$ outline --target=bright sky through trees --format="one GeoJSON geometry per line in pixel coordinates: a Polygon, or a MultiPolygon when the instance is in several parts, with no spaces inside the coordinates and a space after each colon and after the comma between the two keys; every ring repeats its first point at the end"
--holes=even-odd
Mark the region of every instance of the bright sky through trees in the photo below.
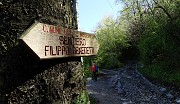
{"type": "Polygon", "coordinates": [[[78,0],[78,9],[79,25],[78,23],[80,31],[89,32],[87,33],[92,33],[92,32],[96,27],[98,22],[100,22],[104,17],[109,16],[113,16],[115,18],[118,14],[118,12],[122,6],[118,4],[118,6],[115,2],[115,0],[78,0]]]}

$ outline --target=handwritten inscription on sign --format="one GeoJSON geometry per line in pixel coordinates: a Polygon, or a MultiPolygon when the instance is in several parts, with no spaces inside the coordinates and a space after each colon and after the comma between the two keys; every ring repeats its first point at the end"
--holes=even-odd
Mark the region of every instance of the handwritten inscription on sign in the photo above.
{"type": "Polygon", "coordinates": [[[99,45],[96,39],[95,35],[87,33],[74,30],[65,28],[59,26],[55,26],[41,23],[36,22],[25,32],[23,34],[21,38],[34,52],[38,55],[40,59],[59,58],[63,57],[80,56],[89,56],[96,55],[98,51],[99,47],[99,45]]]}

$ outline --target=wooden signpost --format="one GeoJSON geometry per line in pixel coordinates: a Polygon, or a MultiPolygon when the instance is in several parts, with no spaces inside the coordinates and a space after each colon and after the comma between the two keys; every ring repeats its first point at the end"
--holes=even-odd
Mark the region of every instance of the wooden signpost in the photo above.
{"type": "Polygon", "coordinates": [[[50,25],[37,22],[36,22],[28,29],[27,29],[20,38],[30,49],[34,51],[41,60],[44,59],[60,58],[65,57],[88,56],[92,56],[97,54],[99,47],[99,45],[96,39],[95,35],[87,33],[69,29],[58,26],[50,25]]]}

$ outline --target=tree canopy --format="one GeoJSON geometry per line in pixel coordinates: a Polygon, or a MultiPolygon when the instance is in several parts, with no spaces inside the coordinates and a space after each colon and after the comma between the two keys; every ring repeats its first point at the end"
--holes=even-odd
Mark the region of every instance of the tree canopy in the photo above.
{"type": "Polygon", "coordinates": [[[96,35],[100,45],[100,48],[98,54],[96,58],[96,62],[100,64],[98,65],[105,67],[103,68],[107,68],[120,67],[121,65],[120,59],[121,57],[121,50],[129,46],[127,34],[126,36],[125,34],[122,27],[121,26],[120,21],[114,20],[111,16],[104,18],[101,22],[97,28],[96,33],[96,35]]]}
{"type": "Polygon", "coordinates": [[[125,4],[124,9],[121,11],[123,15],[119,15],[126,21],[127,28],[126,29],[126,33],[130,38],[130,40],[133,44],[132,45],[139,47],[137,48],[140,53],[140,57],[139,57],[141,64],[142,62],[145,66],[141,71],[145,74],[151,77],[161,79],[159,80],[164,80],[167,82],[180,82],[180,71],[179,67],[180,63],[180,45],[179,47],[180,41],[180,17],[179,19],[180,13],[180,1],[178,0],[116,0],[125,4]]]}
{"type": "Polygon", "coordinates": [[[137,59],[139,63],[144,64],[145,67],[141,70],[144,74],[148,75],[154,78],[159,78],[160,80],[164,80],[168,82],[180,82],[180,71],[179,67],[180,63],[180,17],[179,19],[180,13],[180,0],[116,0],[116,3],[123,3],[124,7],[120,12],[120,14],[115,20],[111,17],[107,17],[100,22],[96,30],[96,35],[101,46],[100,47],[98,55],[93,59],[103,68],[112,68],[121,66],[123,63],[122,59],[126,56],[132,57],[137,55],[137,59]],[[131,54],[133,53],[140,53],[138,54],[131,54]]]}

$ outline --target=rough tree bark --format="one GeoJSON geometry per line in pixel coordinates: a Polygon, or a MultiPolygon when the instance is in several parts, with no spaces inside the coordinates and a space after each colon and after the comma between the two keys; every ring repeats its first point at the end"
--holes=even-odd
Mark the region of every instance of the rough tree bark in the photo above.
{"type": "Polygon", "coordinates": [[[34,58],[29,51],[25,49],[25,47],[18,43],[18,39],[24,31],[36,21],[53,25],[58,25],[69,28],[74,29],[78,29],[77,22],[76,0],[0,0],[0,62],[0,103],[23,104],[27,104],[31,103],[38,104],[49,104],[53,103],[62,104],[69,104],[74,103],[80,95],[83,90],[85,90],[85,86],[83,78],[83,69],[79,58],[69,58],[50,60],[39,61],[34,58]]]}

